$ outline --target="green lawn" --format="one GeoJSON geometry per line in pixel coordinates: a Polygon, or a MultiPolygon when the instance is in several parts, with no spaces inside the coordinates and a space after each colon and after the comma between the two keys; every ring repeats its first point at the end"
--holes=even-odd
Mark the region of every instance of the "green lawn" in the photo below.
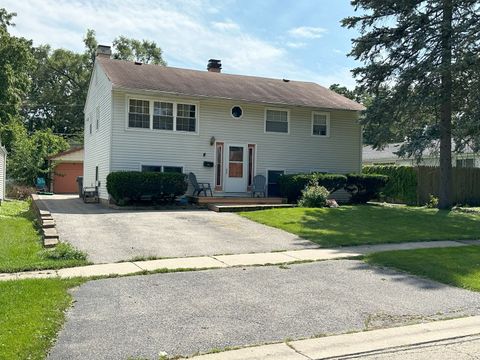
{"type": "Polygon", "coordinates": [[[480,239],[480,215],[452,211],[452,212],[415,207],[388,207],[380,206],[361,205],[357,206],[342,206],[338,208],[302,208],[274,209],[240,213],[246,218],[296,234],[303,238],[308,239],[324,247],[420,241],[435,240],[480,239]]]}
{"type": "Polygon", "coordinates": [[[448,284],[476,291],[480,291],[480,246],[469,246],[465,247],[429,249],[411,250],[393,251],[376,253],[366,256],[365,260],[369,263],[399,269],[417,275],[430,278],[437,281],[448,284]]]}
{"type": "Polygon", "coordinates": [[[76,250],[68,244],[60,244],[55,250],[47,250],[43,249],[40,236],[34,222],[34,218],[29,208],[29,202],[25,201],[9,201],[3,202],[0,208],[0,272],[9,272],[78,266],[87,264],[86,255],[76,250]]]}
{"type": "Polygon", "coordinates": [[[0,282],[0,359],[22,360],[27,359],[45,359],[48,350],[52,345],[55,338],[64,321],[64,311],[70,306],[72,299],[67,290],[72,287],[80,285],[83,280],[37,279],[28,280],[0,282]]]}

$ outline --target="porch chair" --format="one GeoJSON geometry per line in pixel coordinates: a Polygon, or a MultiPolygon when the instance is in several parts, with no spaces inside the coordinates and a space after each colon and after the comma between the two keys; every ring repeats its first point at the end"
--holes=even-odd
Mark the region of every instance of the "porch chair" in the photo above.
{"type": "Polygon", "coordinates": [[[198,182],[195,174],[191,172],[190,172],[188,176],[189,180],[194,188],[193,195],[194,196],[198,195],[199,197],[202,192],[203,192],[206,197],[207,195],[207,191],[211,192],[210,193],[210,196],[213,197],[213,195],[210,183],[200,183],[198,182]]]}
{"type": "Polygon", "coordinates": [[[256,175],[253,180],[252,195],[252,197],[255,197],[255,194],[258,193],[263,193],[263,197],[266,197],[266,180],[265,176],[261,175],[256,175]]]}

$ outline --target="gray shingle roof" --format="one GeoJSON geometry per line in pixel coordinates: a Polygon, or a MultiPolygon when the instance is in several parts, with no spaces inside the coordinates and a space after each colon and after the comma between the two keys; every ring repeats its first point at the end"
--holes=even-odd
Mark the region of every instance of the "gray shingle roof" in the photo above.
{"type": "Polygon", "coordinates": [[[229,99],[248,102],[312,107],[317,108],[348,110],[358,111],[363,110],[363,106],[332,91],[315,83],[310,82],[292,81],[286,82],[280,79],[276,79],[193,70],[147,64],[138,65],[132,62],[99,57],[96,58],[115,88],[149,90],[196,97],[203,97],[229,99]]]}

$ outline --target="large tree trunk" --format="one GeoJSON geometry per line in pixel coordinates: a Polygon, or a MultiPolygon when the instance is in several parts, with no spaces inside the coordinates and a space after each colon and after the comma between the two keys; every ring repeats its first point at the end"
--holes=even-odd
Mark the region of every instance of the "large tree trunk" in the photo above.
{"type": "Polygon", "coordinates": [[[443,13],[441,31],[441,45],[442,49],[441,70],[441,94],[440,117],[440,177],[439,200],[439,208],[444,209],[449,209],[452,205],[452,176],[451,135],[452,111],[452,13],[453,11],[452,0],[443,0],[443,13]]]}

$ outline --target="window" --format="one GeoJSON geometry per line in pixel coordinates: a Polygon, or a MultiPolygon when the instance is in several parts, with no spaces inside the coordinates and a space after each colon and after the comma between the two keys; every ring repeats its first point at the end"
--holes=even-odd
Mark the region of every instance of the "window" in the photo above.
{"type": "Polygon", "coordinates": [[[255,144],[249,144],[248,147],[248,187],[251,188],[253,184],[253,179],[255,175],[255,144]]]}
{"type": "Polygon", "coordinates": [[[129,102],[128,126],[134,128],[150,128],[150,116],[149,101],[142,100],[130,99],[129,102]]]}
{"type": "Polygon", "coordinates": [[[329,131],[330,117],[329,113],[314,112],[312,115],[312,135],[319,136],[325,136],[325,137],[329,136],[329,131]]]}
{"type": "Polygon", "coordinates": [[[163,168],[163,172],[168,173],[183,173],[183,167],[177,166],[164,166],[163,168]]]}
{"type": "Polygon", "coordinates": [[[196,132],[196,106],[188,104],[177,104],[176,130],[179,131],[196,132]]]}
{"type": "Polygon", "coordinates": [[[144,172],[156,172],[175,173],[183,173],[183,167],[181,166],[172,166],[152,165],[142,165],[141,167],[141,171],[144,172]]]}
{"type": "Polygon", "coordinates": [[[100,109],[98,105],[96,108],[96,130],[100,129],[99,128],[100,116],[100,109]]]}
{"type": "Polygon", "coordinates": [[[141,171],[144,172],[162,172],[162,168],[161,166],[143,165],[141,167],[141,171]]]}
{"type": "Polygon", "coordinates": [[[457,159],[456,162],[456,167],[469,168],[473,168],[474,166],[474,159],[457,159]]]}
{"type": "Polygon", "coordinates": [[[92,134],[92,123],[90,123],[89,126],[89,134],[92,134]]]}
{"type": "Polygon", "coordinates": [[[284,110],[278,110],[266,109],[266,121],[265,130],[266,132],[287,133],[289,132],[288,115],[288,111],[284,110]]]}
{"type": "Polygon", "coordinates": [[[218,192],[222,190],[223,178],[223,157],[224,145],[222,142],[218,142],[217,144],[216,142],[216,154],[215,181],[215,188],[218,192]]]}
{"type": "Polygon", "coordinates": [[[239,106],[234,106],[233,108],[232,106],[231,113],[232,117],[237,118],[241,118],[243,114],[243,111],[241,107],[239,106]]]}
{"type": "Polygon", "coordinates": [[[160,102],[154,101],[153,120],[153,129],[173,130],[174,117],[173,114],[173,103],[160,102]]]}
{"type": "Polygon", "coordinates": [[[99,177],[98,166],[96,166],[95,169],[95,182],[97,182],[99,177]]]}

